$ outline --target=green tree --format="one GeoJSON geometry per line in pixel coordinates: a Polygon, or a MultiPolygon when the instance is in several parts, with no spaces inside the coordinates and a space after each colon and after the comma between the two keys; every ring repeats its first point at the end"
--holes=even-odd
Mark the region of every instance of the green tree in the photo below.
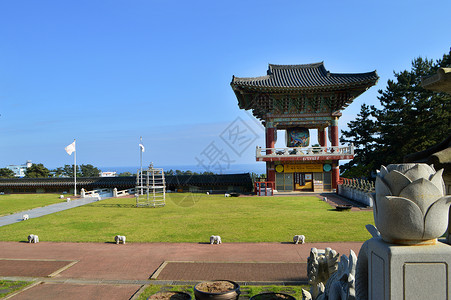
{"type": "MultiPolygon", "coordinates": [[[[63,166],[61,172],[62,177],[74,177],[74,165],[64,165],[64,168],[63,166]]],[[[76,176],[78,177],[82,177],[82,176],[79,164],[78,166],[77,164],[77,168],[76,172],[77,172],[76,176]]],[[[60,169],[59,167],[58,169],[60,169]]]]}
{"type": "Polygon", "coordinates": [[[356,146],[354,159],[344,166],[345,175],[352,177],[367,177],[383,164],[401,163],[406,155],[424,150],[444,140],[451,132],[451,96],[444,93],[438,93],[424,89],[421,84],[422,78],[435,74],[440,67],[446,67],[451,65],[451,51],[436,61],[420,58],[413,59],[411,70],[407,70],[394,74],[395,80],[388,80],[386,89],[378,91],[380,95],[378,99],[381,105],[380,109],[363,105],[357,119],[348,124],[349,131],[342,131],[341,142],[352,142],[356,146]]]}
{"type": "Polygon", "coordinates": [[[13,178],[15,177],[15,173],[10,169],[6,168],[0,168],[0,178],[13,178]]]}
{"type": "Polygon", "coordinates": [[[32,166],[26,169],[25,173],[25,177],[28,178],[42,178],[49,177],[50,175],[50,171],[41,163],[37,164],[32,164],[32,166]]]}
{"type": "Polygon", "coordinates": [[[438,93],[424,89],[421,85],[421,78],[436,73],[438,68],[451,65],[451,58],[450,53],[444,55],[442,59],[435,62],[419,57],[413,61],[411,70],[398,73],[394,73],[395,80],[389,80],[385,91],[380,90],[379,100],[382,106],[377,115],[380,134],[378,142],[378,155],[383,158],[385,164],[402,162],[405,155],[424,150],[442,141],[450,134],[451,112],[451,96],[443,93],[438,93]]]}
{"type": "Polygon", "coordinates": [[[52,172],[54,177],[62,177],[64,172],[63,168],[61,167],[59,167],[51,171],[52,172]]]}
{"type": "Polygon", "coordinates": [[[355,120],[348,123],[349,131],[341,131],[342,134],[340,138],[340,143],[352,143],[354,146],[354,159],[343,165],[341,169],[343,172],[342,176],[350,178],[360,177],[371,178],[374,172],[377,156],[374,154],[377,146],[377,135],[378,133],[376,115],[377,111],[375,107],[362,104],[360,112],[355,120]]]}
{"type": "Polygon", "coordinates": [[[97,168],[90,164],[82,164],[81,166],[80,164],[81,173],[81,177],[99,177],[101,171],[97,168]]]}
{"type": "Polygon", "coordinates": [[[135,175],[130,172],[124,172],[122,173],[121,173],[117,176],[122,177],[128,177],[133,176],[135,175]]]}

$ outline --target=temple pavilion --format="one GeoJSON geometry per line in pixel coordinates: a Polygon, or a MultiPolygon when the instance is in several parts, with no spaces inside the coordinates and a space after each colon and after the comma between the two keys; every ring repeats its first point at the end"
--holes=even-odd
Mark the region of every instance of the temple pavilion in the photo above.
{"type": "Polygon", "coordinates": [[[342,73],[332,73],[325,69],[323,62],[310,64],[296,65],[278,65],[270,64],[266,76],[242,78],[233,76],[231,86],[238,100],[239,108],[252,111],[253,115],[260,120],[265,128],[266,148],[256,147],[256,160],[266,162],[266,171],[267,179],[278,192],[295,191],[313,191],[318,192],[335,190],[339,180],[339,160],[345,160],[352,159],[354,151],[353,145],[339,146],[338,120],[342,115],[342,111],[356,98],[376,83],[379,77],[376,72],[346,74],[342,73]],[[275,148],[278,130],[285,130],[286,148],[275,148]],[[310,146],[310,136],[316,132],[318,137],[318,144],[310,146]]]}

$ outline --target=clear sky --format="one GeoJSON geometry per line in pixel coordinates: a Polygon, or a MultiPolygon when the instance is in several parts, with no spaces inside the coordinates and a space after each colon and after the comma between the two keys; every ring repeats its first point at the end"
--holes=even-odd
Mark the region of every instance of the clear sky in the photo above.
{"type": "Polygon", "coordinates": [[[232,76],[249,77],[266,75],[268,64],[303,64],[324,61],[326,69],[334,73],[357,73],[377,70],[380,79],[377,85],[358,98],[344,112],[339,124],[341,130],[356,116],[362,103],[377,104],[378,89],[384,89],[393,72],[409,69],[413,59],[419,56],[437,59],[449,51],[451,44],[451,0],[308,1],[298,0],[212,1],[134,0],[126,1],[110,0],[44,1],[2,0],[0,4],[0,168],[12,164],[21,164],[28,160],[53,168],[74,162],[63,148],[77,139],[77,163],[99,166],[139,166],[139,136],[147,150],[143,154],[144,165],[152,161],[157,165],[194,165],[200,162],[208,165],[221,159],[223,164],[255,163],[255,145],[264,146],[264,132],[251,115],[239,109],[230,84],[232,76]],[[230,135],[231,129],[246,131],[247,138],[238,142],[230,135]]]}

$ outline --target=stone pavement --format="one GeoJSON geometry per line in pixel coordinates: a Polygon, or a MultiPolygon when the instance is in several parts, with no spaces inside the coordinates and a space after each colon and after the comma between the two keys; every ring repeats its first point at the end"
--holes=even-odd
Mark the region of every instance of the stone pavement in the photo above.
{"type": "MultiPolygon", "coordinates": [[[[90,197],[86,198],[74,199],[68,202],[63,202],[50,205],[29,210],[24,211],[17,213],[0,217],[0,226],[4,226],[22,221],[23,215],[28,214],[30,219],[33,218],[39,217],[50,214],[69,209],[84,205],[98,201],[97,197],[90,197]]],[[[101,198],[102,201],[107,198],[101,198]]]]}
{"type": "MultiPolygon", "coordinates": [[[[351,249],[357,254],[362,244],[358,242],[292,244],[288,243],[226,243],[219,245],[212,245],[205,243],[136,243],[121,245],[117,245],[113,243],[61,243],[43,242],[36,244],[32,244],[17,242],[0,242],[0,259],[4,261],[3,268],[0,262],[0,279],[11,280],[34,280],[37,284],[11,298],[14,299],[121,299],[129,299],[136,293],[141,286],[148,284],[190,284],[195,283],[190,281],[164,280],[150,280],[151,276],[167,261],[241,263],[260,262],[285,263],[295,263],[306,262],[312,247],[323,249],[327,247],[331,247],[341,254],[349,255],[351,249]],[[21,267],[14,268],[15,264],[24,266],[22,260],[28,260],[28,270],[21,267]],[[46,273],[52,273],[46,275],[33,269],[47,267],[46,273]],[[38,274],[38,277],[26,275],[31,273],[38,274]]],[[[274,280],[275,275],[271,274],[272,282],[259,282],[269,284],[282,284],[283,280],[274,280]]],[[[258,274],[259,280],[263,279],[262,274],[258,274]]],[[[303,278],[306,274],[300,274],[298,278],[303,278]]],[[[242,284],[251,284],[251,282],[241,283],[242,284]]],[[[232,280],[235,278],[222,278],[232,280]]],[[[180,272],[186,271],[180,268],[180,272]]]]}

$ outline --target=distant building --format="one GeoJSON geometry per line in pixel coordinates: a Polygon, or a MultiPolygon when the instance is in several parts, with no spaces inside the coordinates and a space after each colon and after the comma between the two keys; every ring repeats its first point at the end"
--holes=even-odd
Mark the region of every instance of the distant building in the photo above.
{"type": "Polygon", "coordinates": [[[117,177],[117,172],[113,171],[115,172],[106,171],[108,172],[102,172],[100,173],[100,177],[117,177]]]}
{"type": "Polygon", "coordinates": [[[25,172],[27,169],[28,168],[32,166],[32,164],[31,160],[27,160],[26,164],[22,165],[10,165],[6,166],[6,168],[12,170],[14,173],[16,177],[23,177],[25,176],[25,172]]]}

